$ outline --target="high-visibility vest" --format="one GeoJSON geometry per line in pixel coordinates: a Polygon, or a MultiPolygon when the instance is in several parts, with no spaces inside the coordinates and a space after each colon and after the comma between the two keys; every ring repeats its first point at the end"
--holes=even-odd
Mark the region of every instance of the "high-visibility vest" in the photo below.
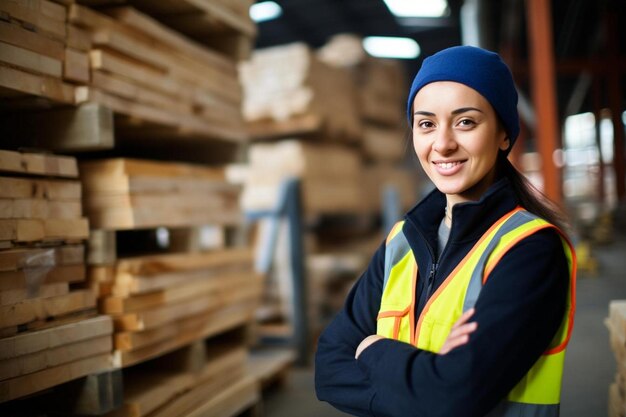
{"type": "Polygon", "coordinates": [[[570,282],[564,318],[549,347],[517,385],[489,416],[544,417],[558,416],[565,349],[571,335],[575,308],[575,285],[576,263],[574,249],[562,232],[546,221],[518,207],[501,218],[486,232],[428,300],[416,322],[414,315],[416,298],[415,293],[418,268],[412,251],[402,231],[403,222],[397,223],[387,237],[386,247],[383,292],[377,322],[377,335],[409,343],[420,349],[436,353],[440,350],[447,338],[453,325],[463,313],[474,306],[482,288],[493,269],[510,248],[529,235],[546,228],[555,228],[560,235],[570,272],[570,282]]]}

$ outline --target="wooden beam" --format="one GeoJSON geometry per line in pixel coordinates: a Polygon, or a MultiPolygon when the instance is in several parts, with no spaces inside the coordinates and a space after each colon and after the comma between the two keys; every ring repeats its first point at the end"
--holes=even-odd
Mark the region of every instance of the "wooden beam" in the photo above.
{"type": "Polygon", "coordinates": [[[536,111],[538,128],[535,133],[538,149],[541,155],[544,186],[543,190],[547,197],[559,205],[562,205],[561,174],[560,170],[553,161],[554,152],[560,147],[560,140],[556,97],[555,70],[553,43],[551,7],[549,3],[543,0],[530,0],[526,2],[527,10],[528,31],[531,67],[533,100],[536,111]]]}

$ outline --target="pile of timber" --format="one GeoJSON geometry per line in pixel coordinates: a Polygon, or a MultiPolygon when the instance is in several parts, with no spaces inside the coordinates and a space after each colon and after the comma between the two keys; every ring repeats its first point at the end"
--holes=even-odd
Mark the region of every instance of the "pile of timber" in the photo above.
{"type": "Polygon", "coordinates": [[[251,137],[262,138],[322,132],[324,137],[334,140],[354,141],[360,135],[361,127],[356,104],[356,92],[350,74],[344,69],[332,67],[321,62],[310,48],[303,44],[296,43],[254,51],[250,60],[240,63],[240,78],[244,89],[243,111],[245,120],[249,122],[251,137]]]}
{"type": "Polygon", "coordinates": [[[241,188],[226,181],[224,169],[182,163],[160,162],[122,158],[89,161],[80,163],[81,179],[83,184],[85,210],[90,220],[92,229],[117,230],[158,227],[190,226],[207,224],[228,225],[237,225],[241,219],[238,200],[241,188]]]}
{"type": "Polygon", "coordinates": [[[241,200],[245,210],[265,210],[274,208],[278,202],[282,183],[289,178],[298,178],[301,182],[301,196],[303,212],[308,215],[365,212],[369,208],[363,204],[362,170],[360,157],[356,150],[337,144],[313,143],[300,140],[288,140],[270,144],[253,144],[249,150],[249,170],[241,200]]]}
{"type": "Polygon", "coordinates": [[[124,405],[103,417],[193,417],[197,416],[216,417],[227,417],[234,416],[255,405],[259,400],[259,383],[246,372],[247,352],[242,344],[234,341],[220,341],[211,343],[197,342],[177,351],[141,365],[124,370],[124,405]]]}
{"type": "Polygon", "coordinates": [[[375,58],[367,55],[363,49],[361,39],[353,35],[340,34],[334,37],[318,51],[319,57],[326,63],[349,71],[359,92],[359,114],[362,120],[363,130],[360,143],[364,158],[368,193],[372,207],[376,211],[380,211],[382,194],[386,186],[393,186],[401,199],[399,203],[402,209],[408,209],[416,200],[416,176],[410,171],[401,167],[404,157],[412,151],[411,135],[405,117],[406,96],[408,89],[403,69],[399,61],[375,58]]]}
{"type": "MultiPolygon", "coordinates": [[[[238,78],[237,63],[240,53],[229,55],[212,48],[207,42],[203,45],[166,26],[153,18],[129,6],[106,8],[106,14],[72,2],[62,5],[46,0],[11,0],[0,3],[0,92],[5,107],[16,109],[27,107],[42,107],[41,98],[47,99],[44,108],[56,103],[75,105],[87,102],[95,103],[115,111],[117,131],[125,136],[140,137],[193,137],[237,141],[246,140],[247,134],[241,111],[242,93],[238,78]]],[[[251,22],[239,25],[241,12],[249,0],[232,4],[219,1],[207,2],[208,14],[200,16],[195,28],[200,32],[204,26],[212,29],[210,39],[229,44],[235,39],[241,51],[244,44],[250,50],[255,28],[251,22]],[[227,33],[222,35],[223,26],[245,30],[246,35],[229,38],[227,33]]],[[[170,6],[177,5],[190,7],[198,2],[169,2],[170,6]]],[[[151,11],[150,4],[163,5],[167,2],[137,2],[151,11]]],[[[185,15],[175,14],[172,19],[182,19],[185,15]]]]}
{"type": "Polygon", "coordinates": [[[156,137],[163,134],[202,135],[231,140],[246,139],[240,110],[242,97],[235,60],[197,44],[146,15],[130,7],[107,9],[107,15],[76,4],[71,4],[68,9],[69,27],[77,27],[85,34],[91,46],[89,51],[90,81],[86,96],[88,100],[102,104],[120,114],[130,116],[130,120],[120,124],[127,135],[156,137]],[[171,129],[149,129],[151,124],[171,129]],[[149,126],[136,127],[142,121],[149,126]]]}
{"type": "Polygon", "coordinates": [[[96,315],[96,295],[83,285],[85,280],[84,241],[88,236],[88,222],[82,217],[81,192],[76,159],[67,157],[4,151],[0,152],[0,402],[16,399],[92,373],[111,369],[112,323],[109,317],[96,315]]]}
{"type": "Polygon", "coordinates": [[[615,380],[609,387],[608,415],[611,417],[622,417],[626,416],[626,300],[615,300],[610,302],[609,307],[609,316],[606,322],[610,335],[610,344],[615,357],[617,366],[615,380]]]}
{"type": "Polygon", "coordinates": [[[116,365],[125,367],[153,358],[192,342],[246,323],[252,315],[261,291],[260,277],[253,271],[253,255],[250,248],[230,247],[222,240],[209,251],[189,251],[171,248],[174,253],[152,253],[140,256],[118,256],[115,248],[120,245],[118,231],[133,229],[180,228],[191,230],[208,225],[224,228],[238,224],[241,217],[238,202],[240,187],[225,182],[223,169],[184,164],[121,159],[86,161],[80,165],[86,211],[93,227],[89,257],[90,265],[90,283],[98,287],[100,311],[112,316],[115,326],[114,344],[116,365]]]}
{"type": "Polygon", "coordinates": [[[67,15],[65,7],[47,0],[12,0],[0,2],[0,69],[0,95],[4,105],[25,106],[33,96],[48,99],[54,102],[64,104],[76,104],[86,99],[84,92],[78,91],[73,83],[83,83],[88,81],[89,77],[88,57],[81,41],[75,42],[76,31],[66,25],[67,15]]]}
{"type": "MultiPolygon", "coordinates": [[[[249,10],[255,0],[206,0],[202,1],[194,0],[129,0],[128,3],[154,17],[164,24],[208,47],[239,60],[248,58],[252,50],[257,29],[249,14],[249,10]]],[[[119,0],[109,0],[111,4],[119,3],[119,0]]]]}

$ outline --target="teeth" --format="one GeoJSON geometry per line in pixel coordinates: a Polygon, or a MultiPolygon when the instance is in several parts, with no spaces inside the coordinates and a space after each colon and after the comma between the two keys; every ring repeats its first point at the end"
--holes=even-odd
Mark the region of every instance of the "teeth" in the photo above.
{"type": "Polygon", "coordinates": [[[437,166],[443,169],[450,169],[459,164],[459,162],[448,162],[446,163],[437,163],[437,166]]]}

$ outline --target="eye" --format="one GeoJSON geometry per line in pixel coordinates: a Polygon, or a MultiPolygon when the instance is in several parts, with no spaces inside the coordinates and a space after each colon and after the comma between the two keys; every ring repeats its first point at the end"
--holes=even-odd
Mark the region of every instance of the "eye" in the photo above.
{"type": "Polygon", "coordinates": [[[477,124],[474,121],[470,119],[465,118],[463,119],[462,119],[458,122],[458,126],[463,127],[472,127],[477,124]]]}
{"type": "Polygon", "coordinates": [[[429,120],[422,120],[424,121],[419,121],[417,124],[420,128],[425,129],[430,129],[434,127],[435,126],[433,122],[429,120]]]}

